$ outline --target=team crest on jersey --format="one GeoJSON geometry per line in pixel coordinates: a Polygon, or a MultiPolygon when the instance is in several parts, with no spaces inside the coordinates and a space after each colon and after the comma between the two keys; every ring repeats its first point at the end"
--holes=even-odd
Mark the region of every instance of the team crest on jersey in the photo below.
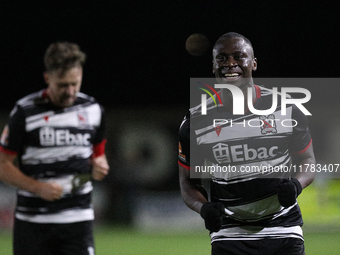
{"type": "Polygon", "coordinates": [[[229,153],[229,146],[227,144],[219,143],[212,147],[213,151],[213,153],[215,158],[218,163],[230,163],[231,161],[229,153]]]}
{"type": "Polygon", "coordinates": [[[80,111],[82,112],[78,112],[78,120],[79,126],[83,127],[87,127],[89,123],[88,122],[88,113],[85,111],[80,111]]]}
{"type": "Polygon", "coordinates": [[[275,120],[275,115],[271,114],[267,116],[264,115],[259,117],[261,125],[260,127],[261,129],[261,133],[262,135],[269,134],[273,134],[277,133],[277,128],[275,120]]]}

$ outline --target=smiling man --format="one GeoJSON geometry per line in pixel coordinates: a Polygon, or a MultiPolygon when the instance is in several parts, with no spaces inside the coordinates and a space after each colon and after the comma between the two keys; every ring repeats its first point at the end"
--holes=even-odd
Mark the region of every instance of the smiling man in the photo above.
{"type": "MultiPolygon", "coordinates": [[[[244,254],[291,255],[304,255],[304,241],[301,227],[303,223],[297,197],[314,179],[314,173],[307,169],[308,165],[315,164],[312,142],[305,115],[294,105],[290,105],[287,110],[289,119],[296,120],[297,125],[283,126],[274,119],[279,119],[282,113],[279,105],[270,116],[257,115],[247,111],[242,115],[233,114],[233,98],[229,89],[221,89],[220,93],[222,105],[215,105],[212,99],[207,100],[207,113],[203,115],[201,105],[191,108],[181,124],[179,131],[179,173],[181,194],[187,206],[201,215],[210,234],[212,247],[212,255],[240,255],[244,254]],[[264,172],[263,169],[288,169],[293,160],[302,170],[292,178],[284,172],[264,172]],[[209,176],[203,176],[208,180],[208,184],[193,174],[198,169],[210,169],[209,176]],[[215,119],[223,119],[227,120],[217,127],[212,126],[215,119]],[[242,125],[247,122],[262,123],[262,125],[242,125]],[[245,171],[245,169],[255,169],[255,171],[245,171]]],[[[269,109],[272,105],[273,91],[253,84],[252,72],[258,68],[252,45],[248,39],[237,33],[227,33],[219,38],[213,47],[213,71],[218,83],[233,85],[241,89],[247,102],[247,91],[249,87],[253,92],[251,101],[255,109],[269,109]]]]}
{"type": "MultiPolygon", "coordinates": [[[[251,87],[253,91],[252,95],[254,101],[256,96],[255,89],[253,85],[252,72],[257,70],[257,59],[254,57],[254,53],[252,45],[250,41],[242,35],[234,33],[227,33],[218,39],[214,46],[213,53],[213,71],[219,84],[229,84],[234,85],[240,88],[245,96],[245,106],[247,101],[247,88],[251,87]]],[[[232,105],[233,101],[231,93],[229,90],[221,90],[221,96],[225,107],[232,109],[232,105]]]]}
{"type": "Polygon", "coordinates": [[[86,56],[80,49],[78,45],[67,42],[58,42],[50,45],[46,51],[44,60],[46,69],[43,75],[48,88],[29,95],[19,100],[10,114],[9,120],[5,127],[1,137],[0,154],[0,180],[17,187],[17,204],[15,213],[14,236],[14,255],[44,255],[48,254],[69,255],[94,255],[94,244],[92,230],[92,222],[94,218],[94,212],[91,203],[91,195],[93,187],[91,181],[91,175],[94,180],[101,180],[108,174],[109,168],[105,154],[105,146],[106,140],[104,134],[105,121],[103,107],[93,98],[80,92],[83,74],[83,66],[86,56]],[[13,164],[14,158],[18,159],[19,167],[13,164]]]}

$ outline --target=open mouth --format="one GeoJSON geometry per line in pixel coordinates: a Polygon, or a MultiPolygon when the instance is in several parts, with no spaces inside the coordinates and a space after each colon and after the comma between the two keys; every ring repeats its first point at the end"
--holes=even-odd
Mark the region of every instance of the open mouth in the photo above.
{"type": "Polygon", "coordinates": [[[239,73],[226,73],[225,75],[224,73],[224,78],[227,80],[235,80],[239,78],[240,76],[241,78],[241,74],[239,73]]]}

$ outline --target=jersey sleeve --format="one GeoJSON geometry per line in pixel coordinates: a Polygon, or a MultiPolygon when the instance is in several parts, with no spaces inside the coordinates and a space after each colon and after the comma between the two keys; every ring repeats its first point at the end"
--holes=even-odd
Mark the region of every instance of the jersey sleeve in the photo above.
{"type": "Polygon", "coordinates": [[[178,136],[178,163],[185,168],[189,169],[190,165],[190,121],[189,114],[187,114],[183,120],[180,126],[178,136]]]}
{"type": "Polygon", "coordinates": [[[100,125],[97,130],[93,140],[93,143],[94,145],[102,143],[105,139],[105,133],[106,119],[104,107],[100,106],[101,110],[101,121],[100,125]]]}
{"type": "Polygon", "coordinates": [[[307,122],[307,118],[294,104],[293,106],[292,119],[296,121],[296,125],[293,129],[293,132],[291,137],[290,140],[289,148],[292,153],[297,154],[302,153],[307,150],[310,145],[312,141],[311,135],[308,126],[307,122]]]}
{"type": "Polygon", "coordinates": [[[104,107],[100,106],[101,110],[101,114],[102,114],[101,118],[101,122],[99,128],[98,128],[93,140],[93,152],[92,156],[95,157],[101,156],[101,155],[105,154],[105,147],[107,140],[105,136],[105,133],[106,119],[104,107]]]}
{"type": "Polygon", "coordinates": [[[13,155],[16,155],[22,150],[24,142],[25,135],[25,116],[24,112],[20,106],[16,105],[10,114],[9,119],[3,130],[1,137],[0,147],[3,152],[13,155]]]}

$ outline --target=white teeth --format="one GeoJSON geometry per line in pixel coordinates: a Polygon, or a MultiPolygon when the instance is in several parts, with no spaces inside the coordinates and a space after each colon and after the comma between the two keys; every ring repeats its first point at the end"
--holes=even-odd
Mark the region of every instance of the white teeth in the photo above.
{"type": "Polygon", "coordinates": [[[240,75],[241,74],[235,73],[230,73],[232,74],[227,73],[226,75],[225,73],[225,77],[235,77],[240,75]]]}

